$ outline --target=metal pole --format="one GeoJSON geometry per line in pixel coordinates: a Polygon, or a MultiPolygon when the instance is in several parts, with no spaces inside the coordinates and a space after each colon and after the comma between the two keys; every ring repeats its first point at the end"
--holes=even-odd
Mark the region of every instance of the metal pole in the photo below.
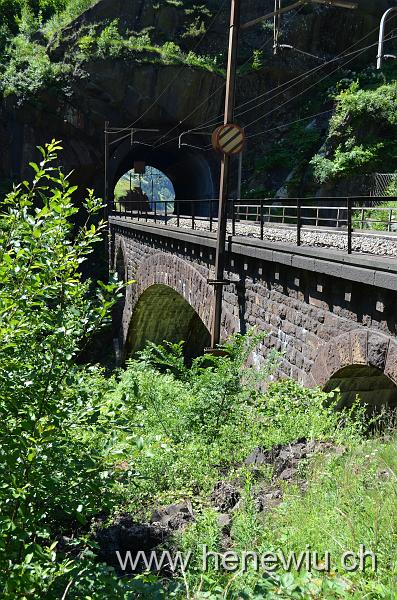
{"type": "Polygon", "coordinates": [[[301,246],[301,228],[302,224],[301,219],[301,200],[297,198],[297,246],[301,246]]]}
{"type": "Polygon", "coordinates": [[[347,199],[347,226],[348,242],[347,244],[348,254],[352,254],[352,200],[349,196],[347,199]]]}
{"type": "Polygon", "coordinates": [[[379,39],[378,47],[377,64],[377,68],[379,71],[382,67],[383,57],[384,46],[385,30],[387,19],[391,13],[397,11],[397,7],[394,7],[387,10],[384,14],[381,20],[380,26],[379,39]]]}
{"type": "Polygon", "coordinates": [[[108,186],[108,170],[109,148],[109,123],[107,120],[105,123],[105,158],[104,156],[105,164],[105,172],[104,191],[105,211],[105,215],[107,219],[109,212],[108,186]]]}
{"type": "Polygon", "coordinates": [[[241,152],[238,157],[238,177],[237,196],[237,200],[241,199],[242,179],[243,156],[243,152],[241,152]]]}
{"type": "Polygon", "coordinates": [[[280,26],[281,20],[281,16],[279,11],[281,10],[281,0],[275,0],[274,19],[274,40],[273,47],[274,55],[276,55],[278,51],[279,45],[280,26]]]}
{"type": "MultiPolygon", "coordinates": [[[[227,221],[227,206],[229,182],[230,162],[230,156],[225,154],[222,159],[220,177],[220,192],[218,218],[218,225],[215,267],[214,296],[214,311],[211,336],[211,344],[213,350],[220,343],[222,306],[224,280],[225,252],[227,221]]],[[[238,45],[240,24],[240,0],[231,0],[231,9],[229,43],[226,89],[224,117],[224,124],[232,123],[233,119],[235,96],[238,45]]]]}

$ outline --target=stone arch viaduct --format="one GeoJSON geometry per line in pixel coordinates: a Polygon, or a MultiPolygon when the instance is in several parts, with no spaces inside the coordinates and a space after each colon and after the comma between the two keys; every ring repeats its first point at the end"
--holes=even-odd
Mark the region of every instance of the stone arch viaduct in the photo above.
{"type": "MultiPolygon", "coordinates": [[[[309,387],[320,386],[325,389],[340,388],[346,400],[353,400],[357,392],[368,403],[384,402],[393,405],[397,403],[397,269],[396,260],[362,255],[347,255],[323,248],[296,247],[244,237],[229,236],[227,244],[228,253],[227,276],[230,283],[225,289],[222,323],[222,334],[224,338],[235,332],[244,332],[253,327],[268,332],[268,336],[252,360],[260,364],[272,347],[282,354],[277,376],[291,377],[309,387]]],[[[132,221],[121,217],[110,216],[110,265],[125,281],[135,279],[136,283],[129,285],[116,319],[120,352],[125,357],[142,348],[147,340],[156,342],[185,340],[187,357],[200,354],[209,343],[209,330],[211,325],[213,288],[206,281],[213,275],[215,252],[215,234],[150,223],[132,221]]]]}

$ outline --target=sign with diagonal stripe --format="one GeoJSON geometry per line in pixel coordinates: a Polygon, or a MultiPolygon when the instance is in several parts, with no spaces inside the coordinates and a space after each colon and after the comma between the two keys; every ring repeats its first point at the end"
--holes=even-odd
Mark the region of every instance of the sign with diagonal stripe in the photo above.
{"type": "Polygon", "coordinates": [[[212,139],[212,144],[215,150],[230,155],[240,154],[244,148],[245,142],[245,134],[243,129],[239,126],[235,124],[227,124],[219,127],[213,132],[212,139]]]}

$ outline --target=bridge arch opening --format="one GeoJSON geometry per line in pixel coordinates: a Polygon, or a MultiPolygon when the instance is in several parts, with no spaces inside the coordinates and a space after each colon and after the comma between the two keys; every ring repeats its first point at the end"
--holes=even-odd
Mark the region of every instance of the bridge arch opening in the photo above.
{"type": "Polygon", "coordinates": [[[133,313],[128,332],[126,348],[126,356],[130,357],[142,350],[149,341],[160,345],[164,340],[174,343],[185,341],[184,350],[186,363],[190,364],[192,359],[203,354],[205,348],[210,346],[210,333],[197,313],[185,299],[173,289],[163,284],[156,284],[147,288],[140,297],[133,313]]]}
{"type": "Polygon", "coordinates": [[[333,375],[324,386],[324,391],[329,392],[339,388],[341,396],[341,406],[351,406],[358,395],[361,402],[367,406],[370,413],[379,412],[382,408],[397,409],[397,385],[379,369],[369,365],[365,365],[353,364],[342,368],[333,375]]]}

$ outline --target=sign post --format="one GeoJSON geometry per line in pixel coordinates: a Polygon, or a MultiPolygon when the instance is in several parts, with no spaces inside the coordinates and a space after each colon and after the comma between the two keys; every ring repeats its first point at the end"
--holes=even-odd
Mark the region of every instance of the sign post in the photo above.
{"type": "Polygon", "coordinates": [[[307,4],[322,4],[330,6],[352,9],[357,8],[357,3],[349,0],[298,0],[282,9],[280,1],[276,3],[277,10],[241,25],[240,16],[240,0],[231,0],[231,10],[228,57],[224,117],[224,124],[216,129],[212,137],[212,143],[215,149],[222,153],[222,158],[220,178],[220,188],[215,268],[215,279],[207,282],[214,287],[214,305],[211,338],[211,347],[208,351],[214,353],[220,342],[223,288],[228,283],[224,278],[226,233],[227,229],[227,204],[228,198],[230,162],[233,155],[241,153],[245,143],[245,133],[239,126],[233,124],[236,86],[237,66],[237,56],[240,31],[246,30],[259,23],[270,18],[278,18],[283,14],[307,4]]]}
{"type": "MultiPolygon", "coordinates": [[[[214,306],[211,336],[211,349],[215,350],[220,341],[223,289],[225,282],[224,278],[225,256],[225,247],[227,223],[227,205],[229,185],[229,177],[231,154],[223,153],[222,158],[220,178],[220,190],[215,268],[215,280],[209,281],[214,287],[214,306]]],[[[240,23],[240,0],[232,0],[230,26],[228,59],[225,102],[224,123],[225,141],[231,141],[227,132],[233,121],[234,112],[238,46],[240,23]]],[[[218,143],[222,130],[217,137],[218,143]]]]}

